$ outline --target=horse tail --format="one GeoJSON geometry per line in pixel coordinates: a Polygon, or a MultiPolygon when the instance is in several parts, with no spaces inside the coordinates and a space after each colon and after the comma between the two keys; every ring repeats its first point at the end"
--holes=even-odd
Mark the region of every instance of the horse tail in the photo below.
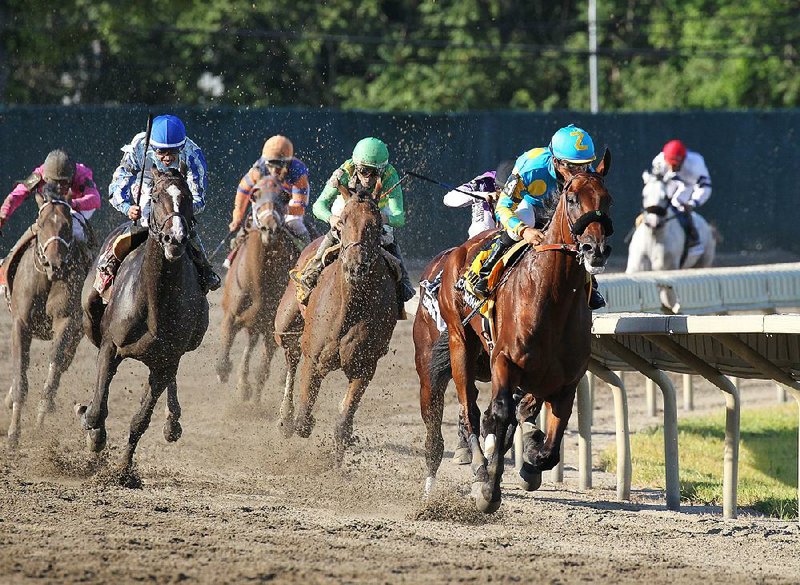
{"type": "Polygon", "coordinates": [[[432,347],[429,370],[431,389],[434,391],[441,388],[442,392],[452,378],[451,358],[449,347],[449,333],[446,328],[440,335],[432,347]]]}

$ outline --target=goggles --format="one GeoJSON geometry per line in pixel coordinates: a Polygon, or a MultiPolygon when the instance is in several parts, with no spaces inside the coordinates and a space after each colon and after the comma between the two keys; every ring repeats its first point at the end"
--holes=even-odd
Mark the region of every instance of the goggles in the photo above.
{"type": "Polygon", "coordinates": [[[376,167],[372,166],[365,165],[357,165],[355,170],[360,176],[367,177],[376,176],[380,174],[381,170],[376,167]]]}
{"type": "Polygon", "coordinates": [[[266,161],[267,166],[275,168],[281,168],[281,169],[289,167],[289,160],[277,159],[271,159],[266,161]]]}
{"type": "Polygon", "coordinates": [[[155,153],[159,156],[163,156],[170,155],[177,156],[180,151],[180,148],[156,148],[155,153]]]}
{"type": "Polygon", "coordinates": [[[590,167],[590,163],[588,162],[583,163],[571,162],[564,160],[559,161],[572,173],[581,172],[587,172],[590,167]]]}

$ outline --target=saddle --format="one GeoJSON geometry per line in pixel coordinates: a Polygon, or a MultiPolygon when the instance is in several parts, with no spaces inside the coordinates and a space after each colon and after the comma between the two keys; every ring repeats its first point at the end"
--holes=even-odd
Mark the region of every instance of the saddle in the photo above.
{"type": "Polygon", "coordinates": [[[95,290],[99,293],[106,305],[110,301],[113,289],[113,283],[119,266],[131,251],[146,241],[148,234],[147,227],[123,225],[115,230],[107,240],[98,262],[94,285],[95,290]]]}
{"type": "MultiPolygon", "coordinates": [[[[489,310],[489,305],[493,306],[492,295],[483,303],[484,299],[478,296],[473,290],[474,284],[478,280],[473,275],[477,276],[490,253],[492,242],[501,236],[502,232],[498,232],[488,240],[474,258],[466,272],[459,280],[456,286],[464,291],[464,302],[473,309],[481,307],[480,312],[485,315],[489,310]]],[[[488,277],[488,288],[491,292],[500,280],[506,268],[530,246],[524,240],[520,240],[507,251],[496,263],[488,277]]]]}

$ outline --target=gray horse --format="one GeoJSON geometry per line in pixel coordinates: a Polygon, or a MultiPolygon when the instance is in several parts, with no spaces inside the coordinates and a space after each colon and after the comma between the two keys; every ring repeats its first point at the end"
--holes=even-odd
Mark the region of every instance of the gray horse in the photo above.
{"type": "MultiPolygon", "coordinates": [[[[149,375],[140,409],[132,419],[128,441],[121,464],[122,484],[129,482],[134,452],[140,438],[147,428],[157,401],[163,391],[167,390],[167,420],[163,432],[167,441],[176,441],[182,434],[176,377],[181,357],[199,346],[207,329],[209,305],[198,281],[197,269],[186,251],[193,222],[191,193],[183,176],[175,169],[162,173],[153,169],[152,207],[146,236],[134,230],[133,237],[144,237],[145,241],[125,257],[118,271],[109,303],[106,307],[94,287],[94,270],[86,281],[83,294],[84,328],[88,337],[99,348],[97,378],[93,399],[88,406],[76,405],[76,411],[87,434],[87,444],[92,451],[99,452],[105,447],[107,437],[105,423],[108,413],[109,387],[120,363],[126,358],[133,358],[149,366],[149,375]]],[[[106,247],[122,237],[117,229],[107,240],[106,247]]]]}
{"type": "Polygon", "coordinates": [[[80,289],[88,269],[88,254],[73,237],[72,212],[70,204],[62,199],[55,184],[47,184],[37,199],[39,210],[36,222],[30,231],[29,241],[19,248],[20,253],[11,255],[8,260],[10,300],[9,304],[12,317],[12,356],[13,380],[5,404],[13,411],[8,431],[8,447],[15,448],[18,444],[20,433],[21,411],[28,392],[27,372],[30,360],[30,346],[33,338],[53,341],[49,363],[48,374],[38,409],[37,426],[41,426],[46,415],[55,409],[55,397],[62,375],[70,366],[82,336],[80,312],[80,289]]]}

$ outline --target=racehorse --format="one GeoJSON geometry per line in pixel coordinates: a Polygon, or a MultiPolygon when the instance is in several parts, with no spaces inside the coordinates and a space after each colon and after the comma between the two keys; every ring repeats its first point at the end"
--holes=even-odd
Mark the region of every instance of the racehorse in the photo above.
{"type": "MultiPolygon", "coordinates": [[[[150,215],[146,241],[127,255],[119,268],[108,305],[103,308],[99,296],[93,293],[94,269],[86,280],[83,293],[84,326],[87,336],[99,348],[96,387],[89,406],[76,405],[76,411],[87,434],[87,444],[92,451],[99,452],[105,447],[107,436],[105,423],[108,413],[108,399],[110,384],[120,363],[127,358],[133,358],[149,366],[149,376],[139,411],[132,419],[128,441],[122,460],[122,483],[126,483],[130,477],[135,449],[140,438],[147,428],[159,396],[167,389],[167,420],[164,427],[166,441],[176,441],[182,433],[176,376],[181,356],[199,347],[208,325],[208,303],[198,281],[197,270],[187,251],[193,220],[192,197],[185,179],[177,170],[171,169],[163,173],[154,168],[150,215]]],[[[109,240],[118,236],[113,231],[109,240]]]]}
{"type": "Polygon", "coordinates": [[[53,340],[47,378],[37,412],[37,426],[41,426],[47,413],[51,413],[55,407],[55,397],[62,375],[70,365],[83,334],[80,315],[80,289],[88,269],[89,259],[73,235],[73,218],[70,204],[62,199],[55,183],[47,183],[41,194],[36,196],[39,210],[34,228],[35,238],[24,248],[18,261],[14,258],[9,259],[10,310],[12,315],[12,353],[13,373],[12,384],[5,403],[13,411],[8,431],[8,444],[12,449],[19,443],[21,410],[28,393],[27,371],[30,359],[30,347],[32,339],[53,340]]]}
{"type": "MultiPolygon", "coordinates": [[[[315,421],[311,413],[323,379],[331,371],[341,369],[348,378],[349,386],[340,406],[340,415],[334,434],[337,461],[341,461],[344,450],[352,438],[353,417],[360,401],[375,372],[378,360],[387,353],[397,317],[397,284],[395,276],[383,256],[381,245],[382,223],[381,213],[370,193],[360,192],[348,195],[341,216],[341,247],[338,259],[324,269],[310,297],[303,327],[293,283],[289,284],[279,306],[275,324],[276,340],[284,349],[287,365],[287,378],[280,419],[282,429],[287,436],[295,432],[302,437],[310,436],[315,421]],[[300,375],[299,412],[293,422],[293,389],[295,373],[301,353],[304,359],[300,375]],[[302,327],[302,336],[297,335],[302,327]]],[[[305,249],[298,262],[298,269],[315,253],[321,237],[305,249]]]]}
{"type": "Polygon", "coordinates": [[[711,266],[714,259],[716,247],[716,237],[713,229],[699,213],[693,212],[693,222],[698,234],[702,250],[699,254],[691,253],[686,249],[687,237],[686,232],[679,220],[679,213],[671,204],[666,184],[659,181],[653,181],[646,184],[643,190],[643,211],[641,223],[637,226],[630,241],[626,274],[652,270],[674,270],[688,268],[701,268],[711,266]]]}
{"type": "Polygon", "coordinates": [[[523,478],[529,485],[538,486],[534,478],[559,463],[561,439],[570,417],[577,385],[587,369],[591,342],[591,313],[587,303],[588,275],[602,273],[611,250],[605,240],[613,231],[608,211],[613,199],[603,183],[610,166],[610,154],[608,150],[594,172],[567,170],[543,243],[526,252],[513,268],[507,268],[494,293],[494,345],[482,334],[481,316],[470,310],[455,285],[489,235],[478,235],[447,254],[442,264],[442,277],[438,300],[446,329],[430,348],[428,379],[421,373],[422,410],[436,411],[436,416],[428,415],[426,450],[429,472],[426,487],[432,486],[441,458],[441,442],[432,436],[431,427],[441,420],[442,396],[451,376],[455,383],[476,476],[475,495],[477,508],[490,514],[500,508],[504,455],[518,423],[523,423],[523,478]],[[476,404],[475,380],[486,374],[486,364],[491,365],[492,398],[481,420],[476,404]],[[544,404],[548,408],[549,420],[546,436],[532,424],[544,404]],[[430,403],[424,404],[425,384],[429,384],[430,403]],[[479,432],[484,438],[483,449],[478,440],[479,432]]]}
{"type": "Polygon", "coordinates": [[[222,349],[218,358],[216,368],[220,382],[226,382],[231,371],[230,348],[237,333],[244,327],[248,332],[249,340],[242,357],[237,384],[237,393],[244,401],[251,397],[251,388],[248,380],[251,355],[259,339],[263,335],[264,350],[262,363],[256,375],[255,398],[259,398],[264,383],[268,375],[270,362],[277,346],[274,337],[274,324],[277,307],[288,280],[288,273],[298,258],[299,252],[291,235],[283,225],[289,198],[277,180],[267,175],[255,186],[252,207],[252,227],[238,251],[226,276],[222,301],[223,317],[221,334],[222,340],[222,349]]]}

